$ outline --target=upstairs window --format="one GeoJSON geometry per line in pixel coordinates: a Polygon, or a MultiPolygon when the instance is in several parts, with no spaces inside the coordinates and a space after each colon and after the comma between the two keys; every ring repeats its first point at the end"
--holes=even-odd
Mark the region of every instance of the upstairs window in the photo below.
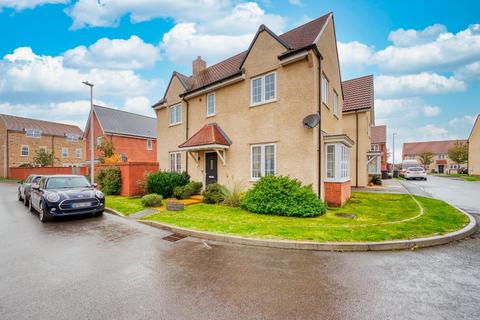
{"type": "Polygon", "coordinates": [[[42,134],[43,133],[39,130],[31,129],[27,129],[26,132],[26,136],[29,137],[36,138],[40,138],[42,134]]]}
{"type": "Polygon", "coordinates": [[[326,177],[326,181],[332,181],[339,182],[346,181],[350,179],[350,152],[349,148],[342,144],[337,143],[333,144],[327,144],[326,147],[327,152],[326,153],[326,171],[327,175],[326,177]]]}
{"type": "Polygon", "coordinates": [[[371,147],[371,151],[379,151],[379,145],[377,144],[372,144],[371,147]]]}
{"type": "Polygon", "coordinates": [[[276,71],[271,73],[254,78],[251,81],[251,105],[256,105],[265,103],[276,100],[276,71]]]}
{"type": "Polygon", "coordinates": [[[211,93],[207,95],[207,117],[210,116],[214,116],[216,113],[216,104],[215,93],[211,93]]]}
{"type": "Polygon", "coordinates": [[[182,159],[182,153],[180,152],[171,152],[170,155],[170,171],[173,172],[181,173],[182,171],[182,167],[181,163],[182,159]]]}
{"type": "Polygon", "coordinates": [[[29,146],[27,145],[22,145],[21,148],[21,156],[29,156],[29,146]]]}
{"type": "Polygon", "coordinates": [[[262,176],[275,175],[276,173],[276,148],[275,144],[264,144],[260,145],[251,145],[251,180],[259,180],[262,176]]]}
{"type": "Polygon", "coordinates": [[[151,139],[147,139],[147,150],[152,150],[153,148],[153,140],[151,139]]]}
{"type": "Polygon", "coordinates": [[[438,159],[445,159],[445,154],[438,154],[438,159]]]}
{"type": "Polygon", "coordinates": [[[321,84],[322,86],[322,93],[321,91],[322,98],[322,102],[326,105],[328,105],[329,86],[329,82],[327,78],[322,74],[321,84]]]}
{"type": "Polygon", "coordinates": [[[76,158],[81,159],[82,157],[82,149],[78,148],[77,150],[76,148],[76,158]]]}
{"type": "Polygon", "coordinates": [[[67,158],[69,154],[69,152],[68,148],[62,148],[62,156],[63,158],[67,158]]]}
{"type": "Polygon", "coordinates": [[[72,142],[78,142],[79,140],[79,136],[75,135],[68,135],[66,136],[67,140],[67,141],[72,142]]]}
{"type": "Polygon", "coordinates": [[[96,141],[96,145],[99,146],[101,146],[103,142],[104,138],[105,137],[100,136],[98,137],[97,137],[96,141]]]}
{"type": "Polygon", "coordinates": [[[176,104],[178,105],[171,106],[169,112],[169,124],[171,125],[180,124],[182,121],[182,105],[180,104],[176,104]]]}
{"type": "Polygon", "coordinates": [[[333,104],[332,109],[334,110],[332,110],[334,115],[338,116],[338,95],[334,90],[333,100],[333,104]]]}

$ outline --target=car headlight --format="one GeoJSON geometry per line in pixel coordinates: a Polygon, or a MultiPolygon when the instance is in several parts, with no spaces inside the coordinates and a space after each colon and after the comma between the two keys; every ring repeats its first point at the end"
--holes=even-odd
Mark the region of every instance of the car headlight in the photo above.
{"type": "Polygon", "coordinates": [[[96,197],[100,198],[100,199],[104,198],[104,196],[103,192],[102,192],[98,190],[96,190],[95,193],[96,197]]]}
{"type": "Polygon", "coordinates": [[[49,193],[46,197],[46,198],[49,202],[53,202],[54,203],[59,201],[60,200],[60,196],[56,193],[49,193]]]}

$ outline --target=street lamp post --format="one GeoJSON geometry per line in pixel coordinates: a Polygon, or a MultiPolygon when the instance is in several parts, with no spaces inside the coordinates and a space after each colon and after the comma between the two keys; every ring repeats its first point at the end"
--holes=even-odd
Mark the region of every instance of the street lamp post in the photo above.
{"type": "Polygon", "coordinates": [[[94,85],[93,84],[88,82],[89,81],[83,81],[82,83],[90,87],[90,122],[90,127],[89,125],[90,133],[90,177],[91,183],[93,186],[94,182],[94,133],[93,112],[93,89],[94,85]]]}
{"type": "Polygon", "coordinates": [[[395,139],[396,133],[393,133],[392,135],[393,139],[392,144],[393,142],[392,149],[393,149],[392,152],[392,174],[394,173],[395,169],[395,139]]]}

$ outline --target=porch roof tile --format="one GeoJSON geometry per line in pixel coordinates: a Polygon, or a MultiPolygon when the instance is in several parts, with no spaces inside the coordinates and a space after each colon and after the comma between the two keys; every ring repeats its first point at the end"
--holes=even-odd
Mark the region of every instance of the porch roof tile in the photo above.
{"type": "Polygon", "coordinates": [[[205,125],[187,140],[183,143],[178,146],[180,148],[187,148],[200,146],[211,145],[220,145],[231,146],[231,141],[218,124],[214,123],[210,123],[205,125]]]}

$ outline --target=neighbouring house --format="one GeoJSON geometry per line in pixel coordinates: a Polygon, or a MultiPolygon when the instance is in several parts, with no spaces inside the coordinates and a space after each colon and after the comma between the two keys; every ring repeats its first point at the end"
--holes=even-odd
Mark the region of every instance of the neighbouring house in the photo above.
{"type": "Polygon", "coordinates": [[[387,157],[388,157],[387,142],[387,129],[386,125],[378,125],[380,126],[375,126],[371,128],[371,152],[380,152],[381,156],[374,159],[369,165],[369,174],[384,174],[388,172],[387,157]]]}
{"type": "Polygon", "coordinates": [[[447,140],[445,141],[437,141],[415,142],[408,142],[403,144],[402,155],[402,160],[416,160],[421,164],[419,155],[426,152],[432,152],[434,156],[431,164],[425,168],[427,171],[437,173],[456,173],[458,169],[462,166],[454,162],[448,157],[448,150],[454,146],[456,142],[467,143],[467,140],[447,140]]]}
{"type": "Polygon", "coordinates": [[[350,173],[352,186],[357,187],[365,187],[369,182],[369,175],[372,161],[376,163],[380,156],[380,152],[371,150],[371,127],[375,125],[374,100],[374,82],[372,74],[342,82],[342,86],[344,98],[343,111],[343,130],[355,143],[350,154],[350,173]]]}
{"type": "Polygon", "coordinates": [[[0,160],[0,177],[9,177],[9,168],[13,167],[17,167],[28,164],[32,164],[36,155],[38,150],[44,150],[54,155],[54,161],[53,166],[57,167],[60,166],[79,166],[84,160],[85,151],[82,137],[83,133],[78,126],[47,121],[20,117],[10,115],[0,114],[0,143],[2,150],[0,160]]]}
{"type": "Polygon", "coordinates": [[[350,154],[355,142],[345,131],[343,114],[344,94],[341,80],[333,14],[329,13],[280,35],[275,34],[268,27],[261,25],[247,50],[208,67],[199,56],[192,64],[192,74],[188,76],[177,72],[173,73],[163,98],[153,106],[157,115],[157,136],[162,138],[162,143],[158,145],[158,158],[161,169],[188,172],[193,179],[205,183],[217,182],[230,187],[237,183],[247,188],[264,175],[288,175],[312,186],[321,198],[333,205],[342,205],[350,197],[351,187],[350,168],[352,164],[350,154]]]}
{"type": "Polygon", "coordinates": [[[469,174],[474,175],[480,175],[480,113],[476,119],[468,140],[469,154],[468,162],[469,174]]]}
{"type": "MultiPolygon", "coordinates": [[[[157,162],[157,153],[156,120],[155,118],[111,108],[93,105],[93,132],[95,148],[94,153],[94,159],[98,159],[102,155],[101,151],[96,148],[101,145],[104,139],[112,141],[115,153],[120,155],[122,162],[157,162]]],[[[86,160],[90,161],[90,125],[91,113],[86,125],[84,137],[86,142],[86,160]]]]}

